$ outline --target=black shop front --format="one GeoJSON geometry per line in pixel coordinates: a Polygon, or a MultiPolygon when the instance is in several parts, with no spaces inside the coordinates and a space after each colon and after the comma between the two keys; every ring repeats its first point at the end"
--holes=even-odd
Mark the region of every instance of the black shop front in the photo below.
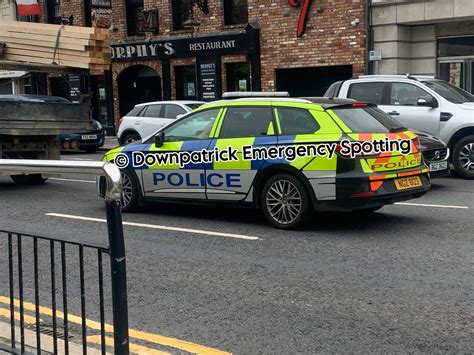
{"type": "Polygon", "coordinates": [[[244,31],[216,33],[193,37],[186,36],[174,37],[158,40],[151,39],[147,40],[112,44],[112,66],[119,65],[123,68],[124,62],[129,62],[127,66],[118,73],[117,79],[119,106],[120,115],[126,114],[136,103],[153,101],[177,99],[192,99],[204,101],[213,101],[221,98],[223,91],[238,91],[261,90],[261,73],[259,39],[259,29],[255,26],[248,24],[244,31]],[[152,63],[160,60],[161,73],[154,69],[152,63]]]}

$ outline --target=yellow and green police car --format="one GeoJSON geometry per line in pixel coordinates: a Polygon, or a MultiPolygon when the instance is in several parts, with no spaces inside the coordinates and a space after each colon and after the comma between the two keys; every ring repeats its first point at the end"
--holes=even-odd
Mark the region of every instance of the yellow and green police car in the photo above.
{"type": "Polygon", "coordinates": [[[372,104],[336,99],[273,97],[271,93],[248,93],[249,97],[226,99],[206,104],[168,125],[149,138],[113,149],[105,154],[104,160],[113,162],[121,168],[123,182],[122,211],[132,211],[146,201],[167,201],[191,203],[238,204],[261,208],[268,221],[278,228],[289,229],[301,227],[315,212],[338,210],[372,212],[387,204],[419,197],[430,189],[429,172],[418,149],[417,136],[372,104]]]}

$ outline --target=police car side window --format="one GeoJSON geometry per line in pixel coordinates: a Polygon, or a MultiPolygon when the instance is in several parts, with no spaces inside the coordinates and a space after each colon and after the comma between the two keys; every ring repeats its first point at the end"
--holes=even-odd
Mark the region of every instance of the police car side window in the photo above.
{"type": "Polygon", "coordinates": [[[305,109],[289,108],[278,108],[277,111],[280,125],[281,135],[309,134],[315,133],[320,127],[313,116],[305,109]]]}
{"type": "Polygon", "coordinates": [[[382,104],[383,92],[385,84],[384,82],[370,82],[368,83],[360,83],[350,84],[349,91],[347,97],[353,99],[360,101],[372,103],[377,104],[382,104]]]}
{"type": "Polygon", "coordinates": [[[271,107],[229,107],[223,121],[220,132],[219,138],[257,137],[267,134],[268,128],[273,118],[271,107]]]}
{"type": "Polygon", "coordinates": [[[210,110],[201,111],[190,115],[186,117],[165,129],[165,141],[171,142],[172,141],[180,141],[208,139],[211,130],[220,109],[212,109],[210,110]]]}

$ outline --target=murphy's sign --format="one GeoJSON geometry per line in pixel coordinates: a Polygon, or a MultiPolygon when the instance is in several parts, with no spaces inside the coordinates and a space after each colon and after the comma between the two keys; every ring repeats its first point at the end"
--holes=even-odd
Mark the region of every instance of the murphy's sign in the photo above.
{"type": "Polygon", "coordinates": [[[248,53],[251,54],[257,46],[248,46],[252,43],[252,39],[249,40],[249,32],[239,32],[212,36],[189,38],[172,38],[160,41],[149,41],[112,44],[112,61],[142,60],[157,59],[163,59],[185,57],[214,56],[230,54],[248,53]]]}

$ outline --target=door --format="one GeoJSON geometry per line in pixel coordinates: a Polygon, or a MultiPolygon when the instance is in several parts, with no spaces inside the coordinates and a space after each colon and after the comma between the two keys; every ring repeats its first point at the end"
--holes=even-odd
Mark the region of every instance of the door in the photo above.
{"type": "Polygon", "coordinates": [[[214,162],[212,171],[207,171],[207,198],[211,200],[221,200],[236,201],[245,199],[249,193],[255,177],[266,160],[258,159],[249,159],[249,156],[244,156],[243,147],[256,147],[275,146],[277,142],[277,137],[273,128],[276,127],[271,107],[267,106],[228,107],[224,114],[222,121],[211,146],[223,151],[230,149],[235,149],[234,160],[214,162]]]}
{"type": "Polygon", "coordinates": [[[160,148],[153,143],[144,153],[158,157],[168,156],[169,160],[142,167],[142,183],[145,197],[153,197],[179,199],[206,199],[206,169],[213,163],[207,163],[197,159],[194,163],[180,164],[177,158],[170,157],[179,155],[176,153],[186,152],[190,153],[209,149],[211,143],[210,134],[218,116],[220,109],[211,109],[197,112],[177,121],[164,129],[159,133],[164,132],[164,143],[160,148]]]}
{"type": "Polygon", "coordinates": [[[427,100],[433,99],[432,95],[414,84],[402,82],[393,82],[388,84],[388,95],[387,100],[380,108],[407,127],[416,130],[430,133],[439,137],[440,119],[441,112],[438,100],[438,107],[435,108],[418,105],[418,99],[423,98],[427,100]]]}

